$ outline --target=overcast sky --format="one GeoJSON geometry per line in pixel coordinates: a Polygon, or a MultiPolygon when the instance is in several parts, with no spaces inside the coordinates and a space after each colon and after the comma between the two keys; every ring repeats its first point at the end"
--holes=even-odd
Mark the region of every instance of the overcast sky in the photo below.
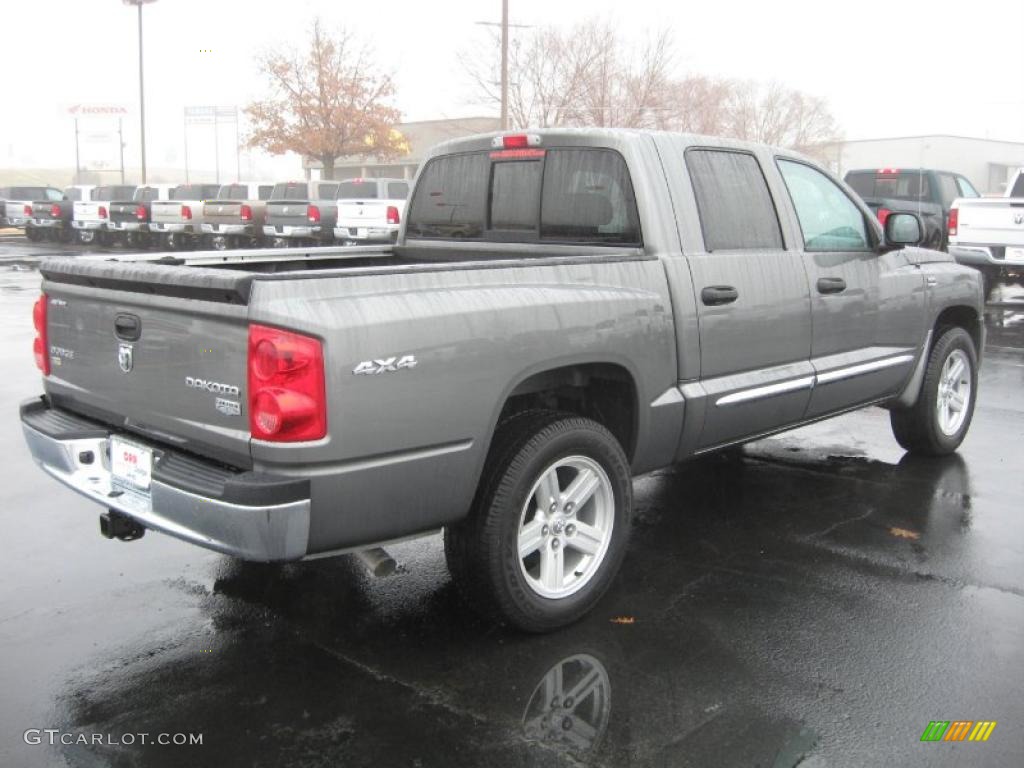
{"type": "MultiPolygon", "coordinates": [[[[772,80],[826,97],[847,139],[946,133],[1024,141],[1024,85],[1020,52],[1024,15],[1023,0],[900,0],[848,2],[837,0],[707,0],[618,0],[510,0],[512,22],[533,25],[570,25],[591,15],[610,19],[633,40],[666,25],[674,32],[677,72],[772,80]]],[[[268,46],[301,45],[313,17],[319,15],[332,25],[346,25],[378,49],[381,66],[393,72],[398,87],[397,104],[407,121],[488,113],[475,99],[457,57],[459,50],[489,34],[475,21],[500,20],[501,0],[382,0],[358,2],[332,0],[160,0],[144,8],[148,163],[151,168],[184,166],[184,105],[242,105],[262,92],[253,55],[268,46]]],[[[46,0],[42,2],[3,2],[1,39],[4,56],[3,115],[0,119],[0,168],[74,166],[73,126],[66,107],[78,103],[121,103],[131,110],[125,121],[126,164],[137,166],[139,149],[136,11],[117,0],[46,0]]],[[[213,171],[213,129],[196,125],[189,132],[189,165],[213,171]]],[[[242,176],[299,173],[296,158],[269,160],[258,155],[242,157],[242,176]]],[[[233,127],[224,125],[220,145],[222,178],[234,177],[233,127]]],[[[85,154],[104,154],[95,137],[111,123],[95,120],[82,122],[85,154]]]]}

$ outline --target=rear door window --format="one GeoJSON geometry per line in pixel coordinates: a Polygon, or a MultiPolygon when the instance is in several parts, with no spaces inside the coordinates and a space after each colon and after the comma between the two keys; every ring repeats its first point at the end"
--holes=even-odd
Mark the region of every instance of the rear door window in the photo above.
{"type": "Polygon", "coordinates": [[[46,188],[46,199],[50,201],[59,201],[63,199],[64,195],[62,191],[56,189],[50,188],[46,188]]]}
{"type": "Polygon", "coordinates": [[[693,185],[707,251],[750,249],[782,249],[783,243],[777,213],[761,167],[753,154],[732,151],[693,149],[686,153],[686,162],[693,185]]]}

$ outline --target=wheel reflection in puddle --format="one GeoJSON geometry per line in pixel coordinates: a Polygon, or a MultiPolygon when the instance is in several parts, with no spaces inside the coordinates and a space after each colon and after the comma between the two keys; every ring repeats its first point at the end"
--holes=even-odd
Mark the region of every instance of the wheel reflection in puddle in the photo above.
{"type": "Polygon", "coordinates": [[[592,751],[600,744],[608,725],[611,708],[611,686],[607,671],[599,660],[589,654],[577,654],[561,660],[550,669],[536,686],[526,707],[523,717],[524,735],[528,741],[542,743],[546,746],[579,754],[592,751]]]}

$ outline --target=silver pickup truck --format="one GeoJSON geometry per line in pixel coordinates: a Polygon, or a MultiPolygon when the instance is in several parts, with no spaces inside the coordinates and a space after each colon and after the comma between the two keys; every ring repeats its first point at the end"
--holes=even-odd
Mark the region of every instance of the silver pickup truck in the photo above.
{"type": "Polygon", "coordinates": [[[956,265],[948,254],[914,247],[923,230],[914,213],[890,215],[884,228],[849,188],[805,158],[786,150],[686,135],[605,130],[542,130],[535,133],[479,136],[442,144],[423,162],[396,245],[62,259],[45,261],[41,297],[35,308],[35,353],[46,394],[22,405],[21,418],[30,452],[47,473],[105,508],[100,527],[110,538],[135,539],[148,528],[248,560],[284,561],[366,550],[443,527],[447,563],[461,592],[488,616],[530,631],[550,630],[581,617],[604,593],[622,562],[630,529],[633,475],[871,404],[889,408],[894,436],[906,450],[932,456],[957,449],[972,422],[983,337],[981,283],[977,271],[956,265]]]}

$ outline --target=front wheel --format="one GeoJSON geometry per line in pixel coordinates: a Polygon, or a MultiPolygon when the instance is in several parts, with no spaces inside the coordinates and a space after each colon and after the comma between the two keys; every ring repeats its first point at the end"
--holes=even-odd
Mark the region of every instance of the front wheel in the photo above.
{"type": "Polygon", "coordinates": [[[905,450],[916,454],[936,456],[954,453],[965,438],[973,416],[977,390],[977,352],[972,338],[962,327],[946,329],[938,339],[929,354],[921,391],[914,406],[906,409],[895,409],[890,412],[892,430],[897,441],[905,450]]]}
{"type": "Polygon", "coordinates": [[[445,552],[450,571],[460,592],[484,615],[527,631],[544,632],[569,624],[587,613],[604,594],[622,563],[629,534],[632,500],[631,472],[621,445],[607,429],[590,419],[564,414],[533,412],[511,418],[496,433],[470,515],[445,529],[445,552]]]}

